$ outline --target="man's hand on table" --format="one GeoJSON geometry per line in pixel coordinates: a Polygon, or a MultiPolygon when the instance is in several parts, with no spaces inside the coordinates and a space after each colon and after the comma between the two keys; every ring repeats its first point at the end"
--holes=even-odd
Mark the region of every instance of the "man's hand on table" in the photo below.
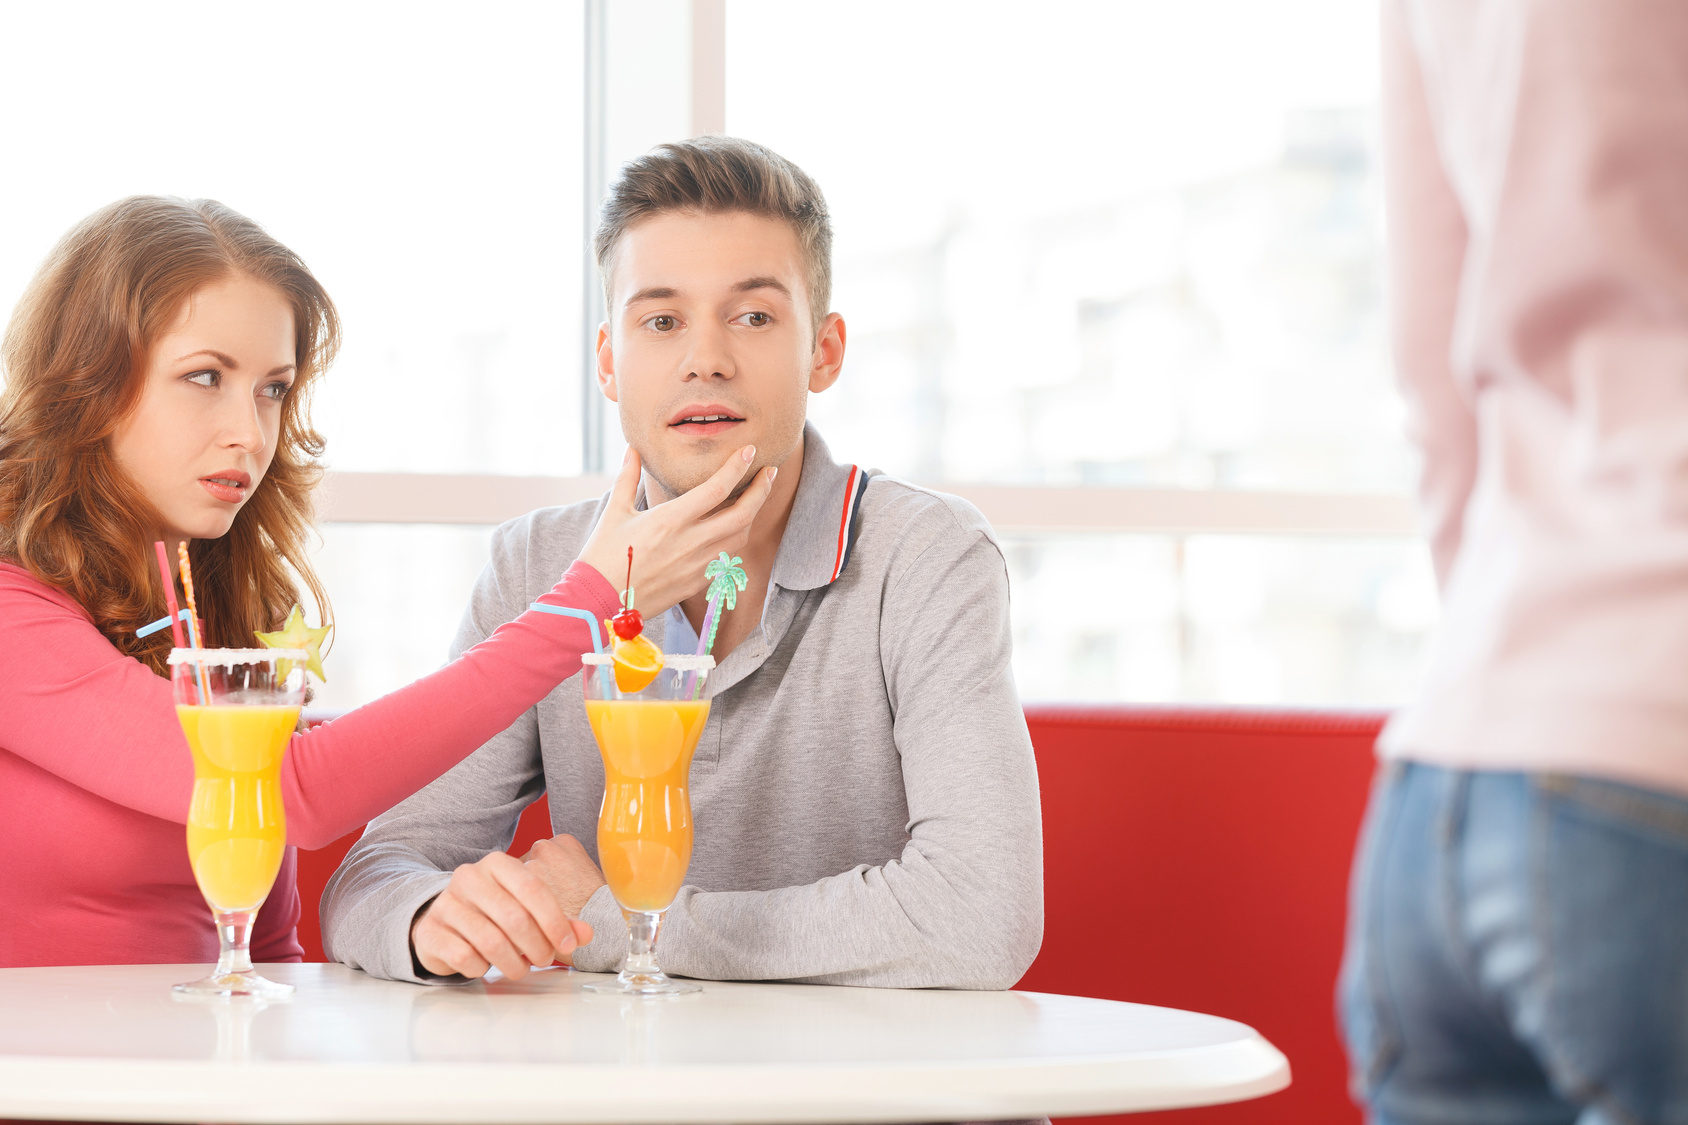
{"type": "MultiPolygon", "coordinates": [[[[418,913],[411,926],[411,948],[420,967],[437,976],[457,974],[476,979],[495,966],[509,979],[519,979],[531,968],[568,960],[574,949],[592,939],[592,927],[576,918],[579,907],[566,913],[541,870],[504,852],[494,852],[475,863],[457,867],[447,887],[418,913]]],[[[531,858],[544,845],[547,852],[566,850],[551,841],[544,841],[528,854],[531,858]]],[[[581,857],[595,875],[597,871],[581,850],[581,857]]],[[[578,842],[560,836],[578,849],[578,842]]]]}
{"type": "MultiPolygon", "coordinates": [[[[529,869],[550,891],[554,900],[568,917],[578,919],[588,900],[606,881],[598,867],[575,837],[565,834],[549,839],[539,839],[521,859],[529,869]]],[[[580,944],[590,940],[590,927],[582,922],[576,922],[576,927],[586,927],[588,935],[580,944]]]]}

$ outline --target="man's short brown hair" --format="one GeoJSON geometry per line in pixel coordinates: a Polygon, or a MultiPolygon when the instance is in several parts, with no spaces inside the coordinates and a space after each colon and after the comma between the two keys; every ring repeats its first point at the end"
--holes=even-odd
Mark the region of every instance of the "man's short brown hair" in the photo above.
{"type": "Polygon", "coordinates": [[[723,136],[706,136],[662,145],[624,165],[606,193],[593,246],[608,307],[611,257],[619,239],[635,223],[658,214],[689,211],[711,214],[740,212],[783,220],[791,225],[802,253],[813,328],[816,332],[830,310],[832,230],[824,196],[815,181],[794,164],[765,147],[743,139],[723,136]]]}

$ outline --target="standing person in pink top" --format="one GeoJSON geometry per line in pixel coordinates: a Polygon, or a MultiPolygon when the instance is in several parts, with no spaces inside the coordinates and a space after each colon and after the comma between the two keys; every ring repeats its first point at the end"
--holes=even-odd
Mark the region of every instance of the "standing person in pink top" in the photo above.
{"type": "MultiPolygon", "coordinates": [[[[187,858],[184,829],[194,774],[164,674],[170,631],[139,638],[135,630],[167,612],[153,542],[188,543],[208,646],[250,647],[255,630],[276,630],[299,597],[294,574],[324,611],[327,603],[304,548],[322,441],[308,422],[308,391],[332,358],[340,331],[332,302],[300,260],[249,220],[214,202],[136,196],[104,208],[73,229],[47,257],[5,331],[0,424],[0,966],[213,961],[219,942],[187,858]]],[[[429,677],[291,741],[281,777],[290,845],[319,848],[439,777],[575,673],[591,641],[581,620],[529,610],[429,677]]],[[[619,598],[605,575],[622,573],[633,547],[641,604],[658,613],[705,588],[704,565],[720,551],[741,549],[773,473],[750,474],[754,448],[733,451],[703,490],[648,512],[634,512],[640,464],[630,455],[605,516],[576,560],[539,600],[612,616],[619,598]]],[[[292,847],[250,937],[254,961],[299,960],[292,847]]],[[[591,939],[591,928],[556,909],[509,935],[529,964],[548,964],[591,939]]],[[[534,879],[513,856],[506,865],[485,865],[471,893],[493,915],[534,879]]]]}
{"type": "Polygon", "coordinates": [[[1688,1122],[1688,5],[1662,0],[1389,0],[1385,5],[1385,125],[1397,361],[1424,460],[1422,488],[1445,614],[1422,693],[1389,724],[1380,744],[1386,758],[1356,870],[1342,1003],[1356,1086],[1375,1122],[1500,1125],[1688,1122]]]}

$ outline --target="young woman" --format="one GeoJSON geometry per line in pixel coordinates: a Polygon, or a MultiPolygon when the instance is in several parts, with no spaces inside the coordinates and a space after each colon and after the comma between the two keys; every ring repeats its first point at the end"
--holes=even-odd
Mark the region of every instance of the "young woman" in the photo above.
{"type": "MultiPolygon", "coordinates": [[[[135,629],[167,613],[153,541],[188,542],[207,646],[250,647],[256,630],[276,630],[299,597],[295,574],[321,610],[328,604],[304,548],[322,441],[307,418],[308,391],[333,357],[340,329],[331,301],[300,260],[251,221],[214,202],[136,196],[98,211],[61,240],[26,291],[5,333],[0,411],[0,919],[0,966],[212,961],[219,943],[187,859],[184,835],[193,771],[165,675],[170,631],[139,639],[135,629]]],[[[576,672],[590,640],[580,620],[528,611],[436,674],[291,741],[282,778],[289,844],[319,848],[441,775],[576,672]]],[[[620,575],[634,546],[641,605],[659,611],[703,588],[704,564],[720,550],[738,550],[768,489],[763,481],[723,508],[754,452],[741,451],[691,495],[636,513],[637,458],[623,465],[609,509],[585,551],[543,600],[612,616],[619,600],[606,575],[620,575]]],[[[299,959],[291,848],[251,940],[254,961],[299,959]]],[[[566,955],[590,930],[558,913],[545,921],[550,953],[566,955]]]]}

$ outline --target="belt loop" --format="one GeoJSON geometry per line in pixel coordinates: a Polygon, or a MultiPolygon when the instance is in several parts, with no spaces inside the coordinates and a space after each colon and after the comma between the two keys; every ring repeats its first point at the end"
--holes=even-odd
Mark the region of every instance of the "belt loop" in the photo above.
{"type": "Polygon", "coordinates": [[[1448,848],[1455,846],[1462,832],[1466,813],[1472,776],[1469,771],[1451,771],[1446,771],[1446,790],[1437,828],[1437,835],[1442,846],[1448,848]]]}

